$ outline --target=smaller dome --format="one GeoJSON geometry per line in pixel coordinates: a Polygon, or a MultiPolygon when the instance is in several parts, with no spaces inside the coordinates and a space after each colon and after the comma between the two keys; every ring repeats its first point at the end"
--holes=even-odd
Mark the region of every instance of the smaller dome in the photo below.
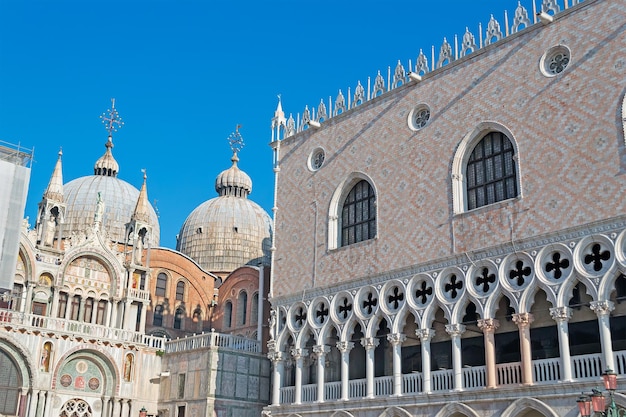
{"type": "Polygon", "coordinates": [[[108,140],[105,145],[107,149],[106,150],[104,155],[97,160],[94,166],[94,175],[98,175],[116,177],[119,170],[119,165],[113,156],[111,150],[113,147],[112,138],[110,134],[108,140]]]}
{"type": "Polygon", "coordinates": [[[250,177],[243,171],[238,168],[237,163],[239,160],[235,152],[231,160],[234,164],[228,169],[222,172],[217,176],[215,184],[215,189],[220,196],[234,196],[247,198],[252,189],[252,182],[250,177]]]}

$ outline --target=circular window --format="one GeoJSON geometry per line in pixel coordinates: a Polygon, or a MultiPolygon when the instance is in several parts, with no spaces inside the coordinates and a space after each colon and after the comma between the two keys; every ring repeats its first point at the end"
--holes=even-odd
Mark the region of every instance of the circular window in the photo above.
{"type": "Polygon", "coordinates": [[[571,54],[569,48],[563,45],[558,45],[549,49],[542,57],[540,63],[540,68],[543,74],[548,77],[553,77],[563,72],[571,61],[571,54]]]}
{"type": "Polygon", "coordinates": [[[316,171],[320,169],[323,165],[325,160],[325,153],[324,149],[320,148],[316,148],[309,156],[308,164],[310,171],[316,171]]]}
{"type": "Polygon", "coordinates": [[[430,108],[425,104],[420,104],[413,109],[409,114],[408,119],[408,123],[410,130],[417,131],[423,128],[427,125],[430,118],[430,108]]]}

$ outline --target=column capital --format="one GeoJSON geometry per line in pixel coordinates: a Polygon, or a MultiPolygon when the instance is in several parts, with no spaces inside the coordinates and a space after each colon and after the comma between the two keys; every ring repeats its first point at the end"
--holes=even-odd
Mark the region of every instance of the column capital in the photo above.
{"type": "Polygon", "coordinates": [[[401,333],[393,333],[387,335],[387,339],[393,346],[399,345],[405,341],[406,339],[406,335],[401,333]]]}
{"type": "Polygon", "coordinates": [[[532,322],[534,321],[534,316],[530,313],[520,313],[518,314],[513,314],[512,317],[513,322],[520,328],[522,328],[529,327],[532,322]]]}
{"type": "Polygon", "coordinates": [[[335,343],[337,348],[341,353],[345,353],[350,351],[354,348],[354,344],[353,342],[343,341],[339,341],[335,343]]]}
{"type": "Polygon", "coordinates": [[[466,328],[466,326],[462,324],[446,324],[445,327],[447,333],[451,336],[459,336],[465,332],[466,328]]]}
{"type": "Polygon", "coordinates": [[[377,347],[378,346],[380,342],[378,338],[372,337],[363,337],[365,338],[361,338],[361,345],[367,350],[373,349],[377,347]]]}
{"type": "Polygon", "coordinates": [[[590,304],[590,309],[595,312],[597,316],[604,316],[608,315],[613,311],[615,307],[613,302],[608,300],[604,300],[600,301],[592,301],[590,304]]]}
{"type": "Polygon", "coordinates": [[[306,349],[296,348],[292,348],[290,351],[290,352],[294,359],[298,360],[304,358],[302,357],[308,356],[308,350],[306,349]]]}
{"type": "Polygon", "coordinates": [[[275,362],[280,362],[283,358],[283,352],[273,350],[275,351],[269,351],[267,355],[268,359],[272,362],[277,363],[275,362]]]}
{"type": "Polygon", "coordinates": [[[478,327],[485,333],[494,333],[497,328],[499,328],[500,324],[498,320],[491,318],[487,318],[485,319],[479,319],[477,323],[478,327]]]}
{"type": "Polygon", "coordinates": [[[435,336],[435,330],[433,329],[425,328],[423,329],[416,329],[415,334],[419,337],[422,342],[429,341],[435,336]]]}
{"type": "Polygon", "coordinates": [[[313,354],[318,357],[321,357],[325,355],[330,352],[330,347],[325,345],[316,345],[312,347],[313,354]]]}
{"type": "Polygon", "coordinates": [[[572,315],[572,309],[566,306],[561,306],[563,307],[557,307],[551,308],[549,309],[550,313],[552,319],[558,322],[568,322],[572,315]]]}

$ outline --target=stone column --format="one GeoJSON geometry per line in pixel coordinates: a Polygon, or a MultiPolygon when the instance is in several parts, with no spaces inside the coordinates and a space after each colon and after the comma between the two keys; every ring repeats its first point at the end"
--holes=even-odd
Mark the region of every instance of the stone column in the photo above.
{"type": "Polygon", "coordinates": [[[142,302],[141,305],[140,325],[140,327],[139,332],[144,333],[145,333],[145,329],[147,310],[147,305],[149,305],[145,302],[142,302]]]}
{"type": "Polygon", "coordinates": [[[461,334],[465,332],[466,328],[463,324],[447,324],[445,327],[447,333],[451,336],[454,382],[454,390],[459,391],[463,389],[462,358],[461,349],[461,334]]]}
{"type": "Polygon", "coordinates": [[[330,352],[330,347],[325,345],[317,345],[313,347],[313,353],[316,358],[317,368],[317,402],[324,402],[325,372],[325,358],[326,354],[330,352]]]}
{"type": "Polygon", "coordinates": [[[133,323],[132,322],[132,318],[130,313],[131,309],[132,300],[128,298],[127,297],[123,304],[124,306],[122,325],[123,330],[130,330],[134,331],[135,328],[133,323]]]}
{"type": "Polygon", "coordinates": [[[113,412],[112,416],[115,417],[120,417],[120,411],[121,407],[120,400],[116,398],[113,398],[113,412]]]}
{"type": "Polygon", "coordinates": [[[301,404],[302,394],[302,384],[303,358],[308,355],[308,351],[306,349],[296,348],[291,349],[291,353],[295,361],[295,389],[294,404],[301,404]]]}
{"type": "Polygon", "coordinates": [[[276,406],[280,404],[280,392],[282,383],[281,378],[283,371],[283,353],[279,351],[274,350],[270,350],[268,357],[273,364],[272,375],[272,405],[276,406]]]}
{"type": "Polygon", "coordinates": [[[402,358],[401,354],[402,344],[406,339],[406,334],[396,333],[387,335],[387,340],[391,343],[393,351],[393,395],[398,396],[402,395],[402,358]]]}
{"type": "Polygon", "coordinates": [[[112,298],[110,311],[111,311],[110,321],[110,325],[107,327],[113,328],[117,328],[117,317],[119,305],[119,301],[121,301],[117,298],[112,298]]]}
{"type": "Polygon", "coordinates": [[[568,322],[572,315],[572,310],[567,306],[562,307],[550,308],[550,314],[553,320],[557,321],[559,344],[562,375],[562,381],[572,381],[572,368],[570,350],[569,341],[568,322]]]}
{"type": "Polygon", "coordinates": [[[594,301],[590,303],[590,307],[596,314],[598,318],[601,346],[604,365],[604,370],[609,369],[616,370],[613,351],[612,347],[610,325],[610,314],[615,308],[613,302],[606,300],[604,301],[594,301]]]}
{"type": "Polygon", "coordinates": [[[38,392],[38,396],[36,414],[37,417],[42,417],[43,415],[45,404],[46,392],[42,390],[38,392]]]}
{"type": "Polygon", "coordinates": [[[110,406],[109,401],[110,403],[110,397],[106,396],[103,396],[101,400],[102,400],[102,417],[110,417],[110,406]]]}
{"type": "Polygon", "coordinates": [[[50,309],[47,315],[49,317],[57,317],[58,315],[58,311],[59,293],[58,289],[56,289],[53,294],[52,302],[50,308],[50,309]]]}
{"type": "Polygon", "coordinates": [[[32,301],[33,291],[35,287],[35,283],[31,282],[28,282],[27,284],[26,299],[24,305],[24,312],[28,314],[32,314],[32,301]]]}
{"type": "Polygon", "coordinates": [[[64,311],[65,315],[64,317],[67,321],[68,320],[72,317],[71,316],[72,307],[74,299],[74,294],[68,293],[68,295],[65,312],[64,311]]]}
{"type": "Polygon", "coordinates": [[[28,406],[28,389],[26,388],[22,388],[21,391],[18,404],[18,414],[16,414],[20,417],[26,417],[26,414],[28,406]]]}
{"type": "Polygon", "coordinates": [[[50,408],[51,408],[54,395],[52,391],[48,391],[46,394],[44,412],[43,416],[48,417],[46,416],[50,416],[50,408]]]}
{"type": "Polygon", "coordinates": [[[121,402],[121,416],[124,417],[129,417],[129,414],[130,400],[126,399],[122,399],[121,402]]]}
{"type": "Polygon", "coordinates": [[[421,343],[422,363],[422,374],[423,386],[422,388],[424,393],[428,393],[432,392],[431,365],[431,361],[430,340],[434,337],[435,333],[435,329],[417,329],[416,334],[420,339],[421,343]]]}
{"type": "Polygon", "coordinates": [[[374,381],[374,374],[375,348],[378,346],[380,341],[376,338],[372,337],[365,337],[360,340],[362,345],[366,351],[366,398],[375,398],[374,381]]]}
{"type": "Polygon", "coordinates": [[[478,320],[478,327],[483,331],[484,337],[485,356],[486,374],[486,388],[497,388],[496,360],[495,355],[495,340],[494,335],[496,330],[499,326],[499,321],[492,318],[482,319],[478,320]]]}
{"type": "Polygon", "coordinates": [[[336,346],[341,353],[341,360],[342,358],[341,367],[341,399],[345,401],[349,400],[349,361],[350,363],[349,355],[354,346],[353,342],[341,341],[336,343],[336,346]]]}
{"type": "Polygon", "coordinates": [[[38,399],[39,395],[39,391],[34,390],[30,392],[30,397],[27,414],[29,416],[36,416],[37,414],[38,399]]]}
{"type": "Polygon", "coordinates": [[[526,385],[533,385],[532,349],[530,331],[530,325],[534,319],[531,313],[521,313],[512,315],[513,322],[517,324],[519,331],[522,373],[522,383],[526,385]]]}
{"type": "Polygon", "coordinates": [[[85,296],[81,296],[79,307],[78,321],[83,322],[84,322],[85,306],[87,297],[85,296]]]}

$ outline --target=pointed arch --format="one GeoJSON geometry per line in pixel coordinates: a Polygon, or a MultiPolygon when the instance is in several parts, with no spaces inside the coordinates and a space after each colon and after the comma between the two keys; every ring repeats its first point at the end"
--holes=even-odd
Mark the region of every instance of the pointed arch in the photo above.
{"type": "Polygon", "coordinates": [[[515,417],[524,413],[530,409],[532,409],[542,414],[546,417],[557,417],[560,415],[549,406],[543,402],[539,400],[532,398],[525,397],[516,400],[502,413],[501,417],[515,417]]]}
{"type": "Polygon", "coordinates": [[[394,406],[385,410],[379,417],[412,417],[412,414],[411,414],[407,411],[399,407],[394,406]]]}
{"type": "Polygon", "coordinates": [[[452,415],[456,413],[462,414],[468,417],[480,417],[479,414],[470,407],[462,403],[457,402],[453,402],[446,405],[437,413],[435,417],[447,417],[452,415]]]}
{"type": "Polygon", "coordinates": [[[354,417],[354,415],[344,410],[337,410],[339,411],[335,411],[331,416],[332,417],[354,417]]]}

